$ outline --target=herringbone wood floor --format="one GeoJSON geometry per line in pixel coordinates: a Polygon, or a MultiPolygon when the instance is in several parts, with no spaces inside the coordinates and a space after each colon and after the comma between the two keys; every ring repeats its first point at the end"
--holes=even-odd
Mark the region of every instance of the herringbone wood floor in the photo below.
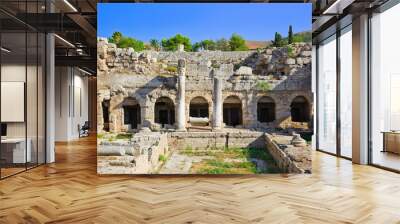
{"type": "Polygon", "coordinates": [[[96,150],[94,137],[80,141],[57,145],[57,163],[40,167],[10,178],[0,181],[0,223],[172,223],[322,223],[400,223],[400,175],[381,170],[373,167],[353,165],[348,161],[320,153],[314,153],[313,175],[271,176],[186,177],[112,176],[97,176],[96,171],[96,150]]]}

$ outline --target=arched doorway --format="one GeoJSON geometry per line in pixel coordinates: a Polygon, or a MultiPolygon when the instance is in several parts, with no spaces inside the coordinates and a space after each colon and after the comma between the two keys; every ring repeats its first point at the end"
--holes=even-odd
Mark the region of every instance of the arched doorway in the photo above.
{"type": "Polygon", "coordinates": [[[122,104],[124,116],[124,125],[127,125],[129,130],[138,128],[138,126],[141,122],[140,106],[136,99],[132,97],[129,97],[125,99],[122,104]]]}
{"type": "Polygon", "coordinates": [[[161,97],[159,98],[158,98],[155,104],[154,112],[155,114],[155,123],[161,124],[163,126],[167,124],[172,126],[175,122],[175,109],[173,101],[170,98],[166,97],[161,97]]]}
{"type": "Polygon", "coordinates": [[[234,127],[242,124],[242,104],[240,99],[236,96],[229,96],[224,100],[223,107],[223,122],[228,126],[232,126],[234,127]]]}
{"type": "Polygon", "coordinates": [[[257,120],[260,122],[264,123],[273,122],[275,119],[275,103],[273,99],[270,97],[264,96],[260,98],[257,103],[257,120]]]}
{"type": "Polygon", "coordinates": [[[109,124],[110,120],[109,122],[110,105],[110,100],[106,100],[102,101],[102,106],[103,122],[103,130],[105,131],[109,131],[109,124]]]}
{"type": "Polygon", "coordinates": [[[208,118],[209,116],[209,105],[206,99],[202,97],[201,96],[193,98],[190,102],[189,109],[189,116],[191,117],[208,118]]]}
{"type": "Polygon", "coordinates": [[[302,96],[298,96],[293,99],[293,100],[290,107],[291,107],[291,117],[293,122],[309,122],[311,118],[310,117],[310,106],[306,98],[302,96]]]}
{"type": "Polygon", "coordinates": [[[209,121],[209,105],[207,101],[204,97],[199,96],[194,98],[190,101],[189,107],[189,111],[190,123],[195,126],[204,126],[208,125],[209,121]],[[197,118],[203,118],[201,119],[195,119],[197,118]]]}

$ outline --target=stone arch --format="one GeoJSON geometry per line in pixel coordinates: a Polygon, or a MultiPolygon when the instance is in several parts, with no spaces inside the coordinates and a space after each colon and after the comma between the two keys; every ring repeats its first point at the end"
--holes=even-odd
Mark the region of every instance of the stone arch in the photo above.
{"type": "Polygon", "coordinates": [[[191,117],[195,117],[208,118],[209,116],[209,104],[207,100],[203,97],[202,96],[193,97],[189,104],[189,116],[191,117]]]}
{"type": "Polygon", "coordinates": [[[175,107],[174,102],[170,97],[166,96],[160,96],[156,101],[154,105],[154,122],[163,125],[161,126],[169,125],[173,125],[175,122],[175,107]]]}
{"type": "Polygon", "coordinates": [[[311,120],[310,105],[309,101],[303,96],[296,96],[292,101],[290,106],[291,118],[293,122],[308,122],[311,120]]]}
{"type": "Polygon", "coordinates": [[[243,116],[242,103],[241,99],[237,96],[234,95],[230,95],[224,99],[223,106],[223,122],[228,126],[232,126],[234,127],[238,125],[242,125],[243,123],[243,116]]]}
{"type": "Polygon", "coordinates": [[[196,96],[191,99],[189,103],[189,122],[194,126],[204,126],[208,125],[210,118],[210,104],[206,98],[202,96],[196,96]]]}
{"type": "Polygon", "coordinates": [[[138,127],[141,123],[141,108],[139,103],[137,99],[133,97],[125,97],[123,101],[122,100],[123,118],[123,122],[126,127],[127,125],[127,130],[138,129],[138,127]]]}
{"type": "Polygon", "coordinates": [[[259,98],[257,102],[257,120],[262,123],[267,123],[275,121],[276,117],[276,105],[275,100],[268,96],[263,96],[259,98]]]}

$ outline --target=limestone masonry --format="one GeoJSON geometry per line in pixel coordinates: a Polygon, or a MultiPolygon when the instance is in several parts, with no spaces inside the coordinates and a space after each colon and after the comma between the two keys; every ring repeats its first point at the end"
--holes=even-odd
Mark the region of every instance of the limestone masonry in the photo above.
{"type": "MultiPolygon", "coordinates": [[[[97,102],[99,139],[98,154],[98,172],[105,174],[116,173],[127,174],[160,173],[189,173],[194,161],[210,160],[210,157],[195,157],[179,154],[180,150],[188,149],[201,150],[218,150],[238,147],[247,149],[254,148],[268,151],[281,172],[311,173],[311,151],[309,145],[297,133],[312,133],[313,102],[311,88],[311,43],[298,43],[280,48],[271,47],[254,51],[240,51],[225,52],[217,51],[185,52],[181,50],[174,52],[151,51],[135,52],[132,48],[122,49],[102,38],[98,39],[98,85],[97,102]]],[[[252,159],[258,170],[265,171],[269,164],[264,161],[252,159]]]]}
{"type": "Polygon", "coordinates": [[[286,129],[290,128],[308,130],[312,127],[312,112],[313,102],[311,90],[311,44],[301,43],[294,44],[289,47],[275,48],[269,48],[257,51],[229,52],[214,51],[192,52],[163,52],[151,51],[135,52],[132,48],[122,49],[104,39],[100,38],[98,44],[98,129],[117,133],[133,131],[146,127],[154,131],[163,129],[176,130],[199,127],[217,130],[226,127],[230,127],[263,130],[274,129],[286,129]]]}

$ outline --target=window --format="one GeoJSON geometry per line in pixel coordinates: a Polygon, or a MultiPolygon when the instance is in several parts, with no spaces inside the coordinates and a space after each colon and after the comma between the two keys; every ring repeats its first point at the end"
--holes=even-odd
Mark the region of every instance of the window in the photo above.
{"type": "Polygon", "coordinates": [[[352,32],[351,25],[341,31],[340,42],[340,123],[340,143],[341,141],[340,149],[341,155],[345,157],[352,158],[352,32]]]}
{"type": "Polygon", "coordinates": [[[318,149],[332,153],[336,153],[337,134],[336,115],[336,78],[337,74],[336,67],[336,34],[319,44],[318,53],[318,94],[317,98],[318,112],[318,149]]]}
{"type": "Polygon", "coordinates": [[[396,44],[400,38],[400,34],[398,30],[398,21],[400,21],[400,3],[387,10],[379,14],[375,14],[371,20],[372,37],[371,50],[371,77],[370,81],[371,91],[370,103],[371,137],[372,144],[371,153],[371,162],[376,165],[386,167],[391,169],[400,170],[400,105],[399,101],[400,91],[400,64],[398,58],[398,52],[400,52],[400,45],[396,44]]]}

